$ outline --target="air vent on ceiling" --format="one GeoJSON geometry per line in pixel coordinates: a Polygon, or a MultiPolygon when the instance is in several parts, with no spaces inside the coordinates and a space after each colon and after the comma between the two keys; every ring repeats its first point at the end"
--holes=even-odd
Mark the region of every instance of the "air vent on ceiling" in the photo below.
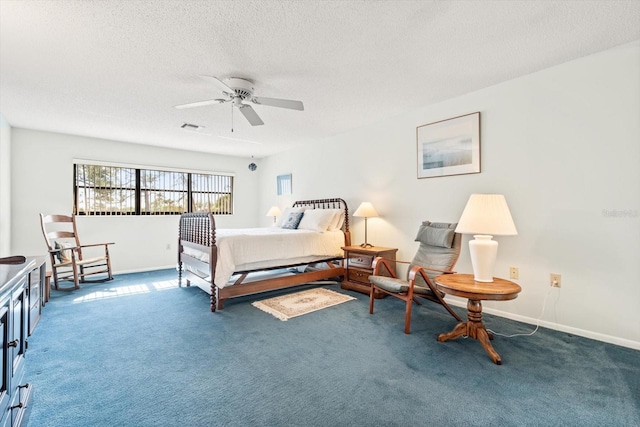
{"type": "Polygon", "coordinates": [[[193,131],[197,131],[204,128],[203,126],[194,125],[194,124],[185,123],[180,127],[183,129],[193,131]]]}

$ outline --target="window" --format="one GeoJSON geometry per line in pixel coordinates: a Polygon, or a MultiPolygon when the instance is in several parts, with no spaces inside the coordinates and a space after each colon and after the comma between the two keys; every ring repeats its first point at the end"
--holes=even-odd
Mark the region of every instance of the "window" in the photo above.
{"type": "Polygon", "coordinates": [[[167,215],[205,211],[223,215],[233,214],[233,176],[190,172],[141,169],[142,168],[76,163],[74,167],[74,213],[80,215],[167,215]]]}
{"type": "Polygon", "coordinates": [[[189,212],[188,207],[188,184],[189,174],[181,172],[169,172],[153,170],[140,170],[140,211],[144,214],[179,214],[185,212],[189,212]]]}
{"type": "Polygon", "coordinates": [[[291,173],[286,175],[281,175],[277,176],[277,195],[287,195],[292,194],[292,177],[291,173]]]}
{"type": "Polygon", "coordinates": [[[217,175],[191,174],[191,187],[192,205],[195,212],[201,211],[210,212],[221,214],[232,214],[232,186],[233,182],[231,176],[217,175]]]}
{"type": "Polygon", "coordinates": [[[75,199],[74,213],[90,215],[123,214],[136,214],[136,170],[131,168],[116,167],[74,164],[75,182],[74,201],[75,199]]]}

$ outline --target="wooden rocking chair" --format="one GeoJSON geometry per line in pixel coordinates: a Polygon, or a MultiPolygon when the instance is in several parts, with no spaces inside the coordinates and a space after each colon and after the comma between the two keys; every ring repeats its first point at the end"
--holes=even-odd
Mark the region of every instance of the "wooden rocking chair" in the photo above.
{"type": "Polygon", "coordinates": [[[113,280],[111,268],[108,246],[115,243],[102,243],[86,245],[81,244],[78,236],[75,215],[70,216],[62,215],[46,215],[40,214],[41,226],[50,257],[54,289],[60,289],[64,290],[79,289],[79,283],[86,281],[86,276],[101,274],[106,274],[105,280],[113,280]],[[90,258],[84,256],[83,249],[103,247],[103,254],[100,250],[100,255],[90,258]],[[74,283],[74,288],[60,288],[59,284],[63,281],[70,281],[74,283]]]}

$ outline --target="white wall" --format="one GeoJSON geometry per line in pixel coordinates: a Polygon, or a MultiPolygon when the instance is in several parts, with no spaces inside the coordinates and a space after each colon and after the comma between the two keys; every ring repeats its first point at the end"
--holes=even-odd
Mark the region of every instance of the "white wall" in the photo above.
{"type": "Polygon", "coordinates": [[[0,115],[0,257],[9,256],[10,252],[11,224],[11,194],[10,190],[11,182],[11,128],[1,113],[0,115]]]}
{"type": "MultiPolygon", "coordinates": [[[[369,220],[368,241],[381,246],[399,247],[398,259],[410,259],[418,246],[413,241],[420,221],[457,221],[470,193],[504,193],[520,234],[513,237],[495,237],[500,245],[495,276],[509,277],[508,267],[519,267],[522,292],[515,301],[484,302],[485,311],[533,323],[540,314],[546,295],[548,299],[542,325],[640,349],[640,130],[640,42],[635,42],[424,108],[368,127],[319,142],[314,148],[302,148],[264,160],[261,210],[266,212],[270,205],[288,206],[292,200],[325,197],[345,197],[353,213],[361,201],[371,201],[382,217],[369,220]],[[422,179],[416,179],[416,127],[421,125],[477,111],[481,112],[481,138],[482,174],[422,179]],[[293,195],[284,199],[275,196],[275,176],[291,172],[293,176],[293,195]],[[549,273],[562,274],[562,289],[552,289],[549,285],[549,273]]],[[[363,219],[352,219],[352,243],[363,242],[363,219]]],[[[461,272],[472,272],[465,239],[465,248],[456,269],[461,272]]],[[[464,307],[465,301],[447,297],[464,307]]]]}
{"type": "MultiPolygon", "coordinates": [[[[234,216],[215,216],[219,227],[246,227],[257,226],[258,174],[247,169],[250,159],[214,155],[176,150],[83,137],[13,128],[12,133],[12,197],[11,201],[12,233],[11,253],[27,255],[46,255],[46,248],[40,226],[38,214],[71,214],[73,202],[73,177],[72,162],[74,158],[137,164],[161,168],[161,166],[217,172],[230,172],[235,174],[235,187],[234,216]]],[[[117,273],[175,266],[177,257],[178,216],[99,216],[95,217],[78,217],[79,234],[83,243],[108,242],[117,243],[110,249],[113,271],[117,273]]]]}

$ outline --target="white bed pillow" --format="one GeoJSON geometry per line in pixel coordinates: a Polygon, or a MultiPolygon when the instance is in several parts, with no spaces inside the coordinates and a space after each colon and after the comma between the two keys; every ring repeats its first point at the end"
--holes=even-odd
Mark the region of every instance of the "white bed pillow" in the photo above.
{"type": "Polygon", "coordinates": [[[335,214],[331,209],[309,209],[304,211],[304,214],[298,226],[298,229],[305,229],[319,232],[323,232],[327,230],[335,214]]]}
{"type": "Polygon", "coordinates": [[[276,227],[282,227],[282,225],[285,219],[287,219],[290,213],[304,212],[306,208],[307,207],[287,207],[289,208],[285,208],[284,212],[282,214],[278,219],[276,223],[276,227]]]}
{"type": "Polygon", "coordinates": [[[344,210],[342,209],[332,209],[333,212],[334,210],[334,215],[330,224],[329,223],[328,231],[336,231],[341,230],[342,226],[344,222],[344,210]]]}

